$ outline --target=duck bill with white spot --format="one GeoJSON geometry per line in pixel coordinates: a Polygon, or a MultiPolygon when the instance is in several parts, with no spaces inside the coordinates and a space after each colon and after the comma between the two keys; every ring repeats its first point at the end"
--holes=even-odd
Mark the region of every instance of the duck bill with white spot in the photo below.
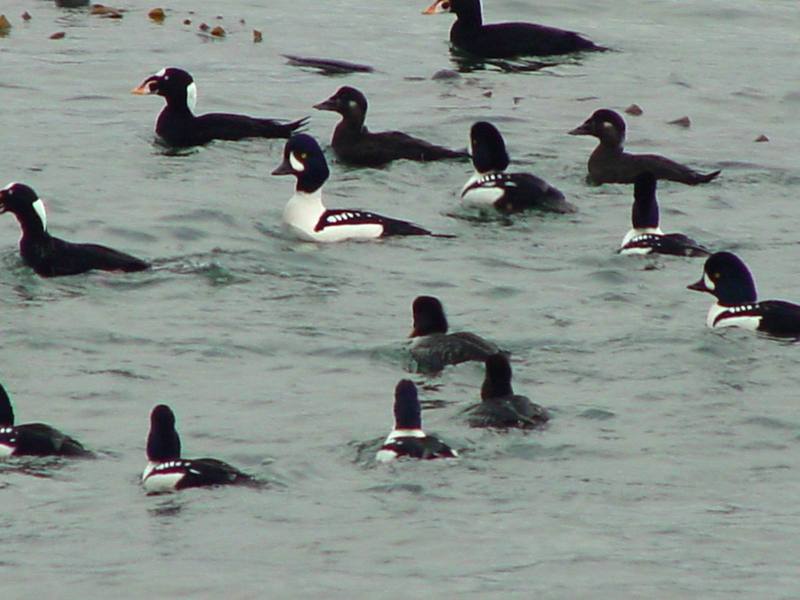
{"type": "Polygon", "coordinates": [[[450,12],[450,8],[451,4],[450,0],[436,0],[433,4],[423,11],[422,10],[422,14],[427,15],[440,14],[450,12]]]}
{"type": "Polygon", "coordinates": [[[705,276],[696,282],[687,286],[687,289],[700,292],[704,292],[713,294],[713,289],[709,288],[706,283],[705,276]]]}
{"type": "Polygon", "coordinates": [[[314,109],[325,111],[330,111],[337,112],[339,108],[339,103],[336,95],[335,95],[321,102],[314,105],[313,106],[314,109]]]}
{"type": "Polygon", "coordinates": [[[156,76],[151,76],[146,79],[138,86],[132,89],[130,93],[137,95],[152,95],[157,93],[157,88],[158,80],[156,76]]]}
{"type": "Polygon", "coordinates": [[[291,164],[288,155],[279,166],[272,171],[271,175],[295,175],[296,171],[291,164]]]}
{"type": "Polygon", "coordinates": [[[568,134],[577,136],[582,135],[587,135],[591,136],[594,135],[594,124],[591,118],[589,118],[583,123],[579,126],[569,131],[568,134]]]}

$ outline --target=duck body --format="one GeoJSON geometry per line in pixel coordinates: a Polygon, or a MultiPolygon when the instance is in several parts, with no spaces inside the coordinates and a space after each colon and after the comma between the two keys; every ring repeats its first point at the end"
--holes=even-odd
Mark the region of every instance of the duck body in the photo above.
{"type": "Polygon", "coordinates": [[[504,172],[510,162],[503,137],[493,124],[486,122],[476,122],[470,129],[470,148],[475,172],[462,188],[460,195],[464,203],[480,206],[491,206],[503,213],[512,213],[532,209],[560,213],[568,213],[575,212],[575,207],[566,201],[563,193],[540,178],[528,173],[510,173],[504,172]]]}
{"type": "Polygon", "coordinates": [[[749,270],[743,261],[736,255],[728,252],[716,252],[706,260],[702,278],[688,287],[688,289],[712,294],[716,299],[707,312],[706,325],[711,328],[737,327],[760,332],[775,337],[800,338],[800,305],[780,300],[758,301],[755,283],[749,270]]]}
{"type": "Polygon", "coordinates": [[[302,240],[326,243],[350,240],[369,240],[393,236],[423,235],[434,236],[430,231],[412,223],[357,209],[327,209],[322,201],[322,187],[329,175],[327,162],[316,140],[305,134],[298,134],[290,139],[284,147],[284,161],[273,171],[272,175],[294,175],[297,179],[295,191],[283,211],[283,221],[294,234],[302,240]]]}
{"type": "Polygon", "coordinates": [[[40,276],[49,277],[80,274],[92,270],[131,272],[141,271],[150,268],[149,263],[126,253],[99,244],[69,242],[53,236],[47,230],[47,219],[44,204],[33,189],[21,183],[13,183],[0,190],[0,213],[11,212],[16,216],[22,230],[22,235],[19,242],[20,254],[25,264],[30,267],[40,276]]]}
{"type": "Polygon", "coordinates": [[[395,389],[394,416],[395,425],[376,454],[376,461],[385,463],[401,458],[407,458],[427,460],[441,458],[456,458],[458,453],[437,437],[426,434],[422,429],[421,414],[421,408],[416,387],[410,380],[400,380],[395,389]]]}
{"type": "Polygon", "coordinates": [[[365,95],[355,88],[344,86],[328,99],[314,106],[315,109],[337,112],[342,118],[335,128],[331,143],[332,148],[338,160],[349,165],[371,167],[381,167],[393,161],[402,159],[425,162],[452,159],[466,159],[468,154],[431,143],[398,131],[370,132],[364,124],[368,105],[365,95]]]}
{"type": "Polygon", "coordinates": [[[513,58],[519,56],[545,56],[566,54],[576,52],[606,50],[590,40],[575,32],[532,23],[518,22],[509,22],[484,25],[480,0],[437,0],[423,14],[434,14],[450,12],[455,13],[457,18],[450,31],[450,43],[457,49],[480,58],[513,58]]]}
{"type": "Polygon", "coordinates": [[[665,234],[661,231],[659,223],[659,210],[656,194],[656,179],[652,173],[645,171],[636,176],[634,184],[634,201],[632,211],[632,229],[627,232],[618,251],[621,254],[660,254],[695,257],[704,257],[710,254],[708,250],[686,235],[678,233],[665,234]]]}
{"type": "Polygon", "coordinates": [[[650,172],[657,178],[693,185],[710,182],[720,174],[719,170],[704,174],[668,158],[654,154],[633,154],[624,151],[624,145],[626,126],[621,116],[613,110],[601,109],[596,111],[583,124],[569,132],[572,135],[585,135],[597,137],[600,142],[588,159],[588,181],[596,185],[607,183],[633,183],[638,175],[643,172],[650,172]]]}
{"type": "Polygon", "coordinates": [[[165,97],[166,103],[156,121],[155,131],[160,141],[169,146],[176,147],[188,147],[207,144],[213,140],[237,140],[256,137],[267,138],[288,138],[297,130],[306,124],[307,118],[290,122],[225,113],[210,113],[198,116],[192,113],[196,100],[196,86],[192,77],[188,72],[171,66],[149,77],[133,90],[134,94],[145,95],[157,94],[165,97]]]}

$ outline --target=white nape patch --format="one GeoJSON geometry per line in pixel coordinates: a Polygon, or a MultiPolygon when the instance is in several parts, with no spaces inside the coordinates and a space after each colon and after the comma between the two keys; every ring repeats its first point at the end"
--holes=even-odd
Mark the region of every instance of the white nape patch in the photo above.
{"type": "Polygon", "coordinates": [[[193,82],[187,86],[187,103],[189,110],[193,112],[196,106],[197,100],[197,85],[193,82]]]}
{"type": "Polygon", "coordinates": [[[0,459],[8,458],[13,454],[15,447],[8,445],[4,443],[0,443],[0,459]]]}
{"type": "Polygon", "coordinates": [[[375,458],[377,462],[386,463],[394,461],[398,458],[398,454],[393,450],[383,449],[382,447],[376,454],[375,458]]]}
{"type": "Polygon", "coordinates": [[[165,75],[167,68],[168,67],[164,67],[156,73],[155,74],[156,77],[162,77],[165,75]]]}
{"type": "Polygon", "coordinates": [[[712,291],[715,290],[715,285],[714,283],[708,275],[708,274],[704,272],[703,279],[705,285],[708,289],[712,291]]]}
{"type": "Polygon", "coordinates": [[[659,236],[664,235],[659,226],[655,228],[634,228],[628,231],[621,242],[620,249],[620,254],[648,254],[651,252],[651,248],[634,248],[624,249],[634,238],[645,235],[654,235],[659,236]]]}
{"type": "Polygon", "coordinates": [[[427,436],[422,429],[393,429],[384,441],[384,445],[388,444],[399,438],[407,437],[418,438],[424,438],[427,436]]]}
{"type": "Polygon", "coordinates": [[[41,220],[42,226],[45,231],[47,230],[47,219],[45,206],[43,201],[40,197],[31,205],[41,220]]]}
{"type": "Polygon", "coordinates": [[[756,331],[761,321],[761,317],[751,315],[735,316],[735,312],[742,312],[752,310],[753,305],[744,305],[732,307],[723,306],[718,303],[714,303],[710,308],[707,317],[706,323],[709,328],[738,327],[752,331],[756,331]],[[733,315],[725,317],[715,323],[716,319],[723,313],[733,313],[733,315]]]}
{"type": "Polygon", "coordinates": [[[295,153],[291,152],[289,158],[290,164],[295,171],[300,172],[304,172],[306,166],[296,157],[295,153]]]}

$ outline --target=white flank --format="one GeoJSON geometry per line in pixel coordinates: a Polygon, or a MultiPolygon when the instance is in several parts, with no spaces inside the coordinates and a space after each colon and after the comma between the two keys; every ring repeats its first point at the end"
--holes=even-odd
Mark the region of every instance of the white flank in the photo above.
{"type": "Polygon", "coordinates": [[[10,446],[0,442],[0,459],[9,457],[13,454],[14,448],[13,446],[10,446]]]}
{"type": "Polygon", "coordinates": [[[154,473],[155,469],[161,467],[165,467],[170,463],[160,463],[148,462],[142,476],[142,484],[147,492],[156,493],[175,491],[177,485],[185,474],[181,472],[163,473],[165,474],[154,473]]]}
{"type": "Polygon", "coordinates": [[[197,85],[193,82],[187,87],[187,104],[190,111],[194,112],[196,106],[197,100],[197,85]]]}
{"type": "Polygon", "coordinates": [[[628,231],[624,237],[621,244],[621,248],[627,245],[632,239],[641,235],[649,234],[654,235],[663,235],[663,233],[659,226],[654,228],[634,228],[628,231]]]}
{"type": "Polygon", "coordinates": [[[315,231],[316,226],[326,209],[322,202],[321,195],[321,189],[311,193],[296,191],[285,207],[283,214],[283,220],[296,236],[303,240],[318,242],[337,242],[347,240],[364,240],[378,238],[383,232],[383,226],[379,224],[335,225],[328,226],[319,231],[315,231]]]}
{"type": "Polygon", "coordinates": [[[740,317],[734,316],[730,316],[722,319],[715,324],[715,320],[721,313],[735,311],[736,307],[728,307],[722,306],[715,302],[710,308],[707,317],[706,323],[709,328],[738,327],[753,331],[757,330],[761,320],[760,316],[745,315],[740,317]]]}
{"type": "Polygon", "coordinates": [[[461,193],[461,198],[465,203],[479,205],[492,205],[504,195],[504,189],[499,186],[492,185],[491,178],[494,173],[482,173],[475,172],[468,180],[462,188],[461,193]],[[481,183],[485,178],[486,184],[481,183]],[[470,187],[478,183],[476,187],[470,187]]]}
{"type": "Polygon", "coordinates": [[[46,211],[44,203],[40,197],[32,205],[32,206],[39,217],[41,221],[43,229],[46,231],[47,229],[47,220],[46,211]]]}

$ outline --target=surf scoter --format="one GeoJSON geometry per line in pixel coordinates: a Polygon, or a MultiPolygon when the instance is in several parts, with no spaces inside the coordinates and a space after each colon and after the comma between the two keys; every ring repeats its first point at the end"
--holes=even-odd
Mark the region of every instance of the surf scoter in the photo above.
{"type": "Polygon", "coordinates": [[[436,0],[423,14],[455,13],[457,18],[450,31],[450,42],[456,48],[480,58],[512,58],[518,56],[537,56],[558,55],[582,51],[600,51],[606,49],[575,32],[531,23],[512,22],[483,25],[481,0],[436,0]]]}
{"type": "Polygon", "coordinates": [[[345,163],[356,166],[379,167],[395,160],[404,159],[418,161],[430,161],[468,158],[468,154],[432,144],[399,131],[390,131],[371,133],[364,124],[367,110],[367,100],[363,93],[352,87],[344,86],[328,99],[313,106],[319,110],[332,111],[340,114],[342,119],[335,128],[331,144],[337,159],[345,163]]]}
{"type": "Polygon", "coordinates": [[[700,173],[686,166],[657,154],[633,154],[625,152],[623,148],[626,134],[626,125],[622,117],[617,112],[607,109],[598,109],[584,123],[569,132],[570,135],[584,135],[596,137],[601,141],[588,160],[588,180],[597,185],[605,183],[633,183],[637,175],[648,170],[658,179],[671,180],[690,185],[695,185],[712,181],[720,174],[720,170],[705,174],[700,173]]]}
{"type": "Polygon", "coordinates": [[[142,475],[142,484],[149,493],[162,493],[194,487],[235,484],[256,484],[253,477],[222,461],[213,458],[191,459],[181,458],[181,442],[175,427],[175,415],[169,407],[162,404],[152,408],[150,420],[151,424],[147,440],[147,453],[148,463],[142,475]]]}
{"type": "Polygon", "coordinates": [[[632,228],[624,237],[618,252],[622,254],[650,254],[654,253],[695,257],[704,257],[710,254],[708,250],[686,235],[677,233],[664,234],[661,230],[659,224],[659,209],[656,197],[656,180],[653,174],[649,172],[642,172],[636,178],[634,184],[634,201],[632,211],[632,228]]]}
{"type": "Polygon", "coordinates": [[[490,123],[482,121],[474,123],[470,131],[470,151],[475,172],[461,189],[461,199],[466,203],[480,205],[489,205],[504,213],[511,213],[531,209],[562,213],[574,213],[576,208],[566,201],[564,194],[540,178],[528,173],[505,173],[510,161],[503,138],[495,126],[490,123]]]}
{"type": "Polygon", "coordinates": [[[25,264],[34,269],[37,274],[44,277],[61,276],[78,274],[95,269],[109,271],[133,272],[147,269],[151,266],[143,260],[107,247],[95,244],[68,242],[50,235],[47,230],[47,219],[44,203],[29,186],[19,183],[11,183],[0,191],[0,214],[10,212],[15,215],[22,230],[22,235],[19,242],[20,254],[25,264]]]}
{"type": "Polygon", "coordinates": [[[283,162],[273,171],[272,175],[294,175],[297,181],[294,194],[284,209],[283,220],[300,239],[318,242],[337,242],[347,240],[366,240],[391,236],[422,235],[438,237],[451,237],[446,235],[435,234],[412,223],[356,209],[327,209],[322,202],[322,187],[330,174],[325,157],[316,140],[307,134],[299,134],[292,137],[285,145],[283,162]]]}
{"type": "Polygon", "coordinates": [[[138,86],[132,90],[132,94],[145,95],[157,94],[164,97],[167,103],[157,118],[155,130],[160,139],[169,146],[178,147],[187,147],[205,144],[213,140],[237,140],[254,137],[271,138],[288,138],[297,130],[305,125],[308,117],[287,123],[278,120],[223,113],[211,113],[197,116],[193,114],[197,93],[196,85],[191,75],[182,69],[171,67],[162,70],[146,79],[138,86]]]}

